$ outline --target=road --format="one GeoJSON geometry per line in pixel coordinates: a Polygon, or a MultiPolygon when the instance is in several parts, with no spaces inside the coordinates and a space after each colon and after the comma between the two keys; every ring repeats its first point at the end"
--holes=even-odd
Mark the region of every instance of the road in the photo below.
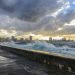
{"type": "Polygon", "coordinates": [[[51,65],[50,66],[44,65],[46,64],[41,64],[37,62],[32,61],[24,57],[13,54],[4,50],[1,50],[0,48],[0,75],[75,75],[75,73],[67,72],[59,70],[59,68],[51,65]]]}

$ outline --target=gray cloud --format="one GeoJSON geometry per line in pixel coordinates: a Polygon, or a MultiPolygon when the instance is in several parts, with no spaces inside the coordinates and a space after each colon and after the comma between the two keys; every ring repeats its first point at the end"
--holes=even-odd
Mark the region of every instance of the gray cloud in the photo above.
{"type": "Polygon", "coordinates": [[[51,12],[55,12],[53,11],[57,10],[58,7],[59,9],[60,5],[61,7],[63,3],[62,2],[62,0],[60,0],[61,2],[56,2],[59,1],[59,0],[0,0],[0,8],[6,12],[7,14],[8,12],[8,15],[15,17],[17,17],[24,20],[28,20],[33,21],[40,17],[45,15],[46,14],[50,13],[51,12]]]}
{"type": "Polygon", "coordinates": [[[56,33],[60,33],[69,34],[75,34],[75,26],[73,25],[71,26],[63,26],[63,30],[62,30],[56,33]]]}
{"type": "MultiPolygon", "coordinates": [[[[66,9],[67,13],[65,14],[63,13],[64,9],[59,12],[56,17],[51,16],[52,13],[55,12],[56,12],[61,9],[61,7],[65,6],[65,3],[63,6],[63,1],[65,0],[0,0],[0,29],[13,30],[26,32],[35,31],[44,31],[53,32],[59,28],[59,27],[65,25],[63,24],[68,23],[75,18],[74,13],[75,15],[75,10],[70,8],[66,9]],[[49,16],[46,15],[51,15],[49,16]]],[[[65,33],[70,31],[73,30],[68,28],[70,27],[65,27],[64,30],[61,31],[61,33],[63,32],[65,33]]],[[[73,31],[74,33],[74,30],[73,31]]]]}
{"type": "Polygon", "coordinates": [[[56,20],[59,25],[64,25],[66,23],[70,23],[75,17],[75,11],[71,9],[69,11],[65,11],[68,13],[65,14],[62,12],[58,14],[56,18],[58,20],[56,20]]]}
{"type": "Polygon", "coordinates": [[[8,31],[13,30],[25,32],[35,32],[40,31],[38,32],[43,31],[49,31],[50,32],[55,30],[59,27],[55,24],[54,17],[50,16],[49,17],[45,17],[36,22],[32,22],[24,21],[14,18],[12,18],[8,16],[3,15],[3,16],[0,17],[0,29],[10,30],[8,31]]]}

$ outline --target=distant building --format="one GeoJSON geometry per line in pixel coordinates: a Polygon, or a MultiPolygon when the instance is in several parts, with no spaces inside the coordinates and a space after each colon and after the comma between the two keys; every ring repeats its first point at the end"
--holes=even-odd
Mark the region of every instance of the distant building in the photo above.
{"type": "Polygon", "coordinates": [[[66,37],[65,39],[63,36],[62,41],[66,41],[66,37]]]}
{"type": "Polygon", "coordinates": [[[49,40],[50,41],[53,39],[50,37],[49,40]]]}
{"type": "Polygon", "coordinates": [[[20,38],[20,41],[24,41],[24,38],[20,38]]]}
{"type": "Polygon", "coordinates": [[[16,41],[16,39],[13,35],[11,38],[11,40],[16,41]]]}
{"type": "Polygon", "coordinates": [[[29,36],[29,40],[32,41],[33,39],[33,37],[31,36],[29,36]]]}

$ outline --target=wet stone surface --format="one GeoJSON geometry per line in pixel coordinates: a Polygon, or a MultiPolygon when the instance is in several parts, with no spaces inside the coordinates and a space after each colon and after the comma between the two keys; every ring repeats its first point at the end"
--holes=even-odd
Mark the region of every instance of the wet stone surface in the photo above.
{"type": "Polygon", "coordinates": [[[64,71],[59,70],[59,68],[51,65],[52,66],[49,66],[35,62],[27,59],[27,58],[16,55],[8,52],[0,49],[0,75],[75,75],[75,73],[64,72],[64,71]]]}

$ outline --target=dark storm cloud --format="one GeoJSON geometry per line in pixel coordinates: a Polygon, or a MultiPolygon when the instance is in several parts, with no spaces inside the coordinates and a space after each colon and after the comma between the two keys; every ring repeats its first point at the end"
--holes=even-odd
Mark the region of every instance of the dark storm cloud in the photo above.
{"type": "Polygon", "coordinates": [[[35,32],[38,31],[44,31],[42,30],[47,31],[52,31],[56,29],[57,27],[56,23],[55,25],[54,17],[50,16],[48,17],[44,17],[38,21],[36,22],[30,22],[26,21],[28,22],[20,20],[19,20],[15,18],[12,18],[8,16],[3,15],[3,16],[0,17],[0,28],[3,29],[7,30],[5,29],[9,30],[13,30],[26,32],[35,31],[35,32]]]}
{"type": "MultiPolygon", "coordinates": [[[[14,17],[14,16],[24,20],[28,20],[33,21],[42,16],[44,16],[44,15],[54,11],[61,6],[62,6],[63,3],[62,2],[58,2],[59,0],[0,0],[0,8],[4,11],[5,11],[7,15],[8,12],[9,15],[14,17]]],[[[63,0],[60,0],[61,1],[63,0]]]]}
{"type": "MultiPolygon", "coordinates": [[[[62,26],[66,23],[71,23],[69,22],[75,18],[74,13],[75,15],[75,10],[73,9],[72,8],[72,7],[67,8],[67,7],[69,4],[67,2],[63,4],[63,1],[65,0],[0,0],[0,27],[1,29],[14,30],[26,32],[37,31],[45,31],[52,32],[56,30],[62,25],[62,26]],[[52,16],[53,13],[59,11],[60,9],[62,10],[55,16],[57,17],[52,16]],[[65,8],[63,9],[60,8],[65,8]]],[[[65,27],[63,33],[64,31],[67,32],[69,31],[66,31],[66,29],[70,31],[69,28],[66,28],[65,30],[65,27]]]]}

